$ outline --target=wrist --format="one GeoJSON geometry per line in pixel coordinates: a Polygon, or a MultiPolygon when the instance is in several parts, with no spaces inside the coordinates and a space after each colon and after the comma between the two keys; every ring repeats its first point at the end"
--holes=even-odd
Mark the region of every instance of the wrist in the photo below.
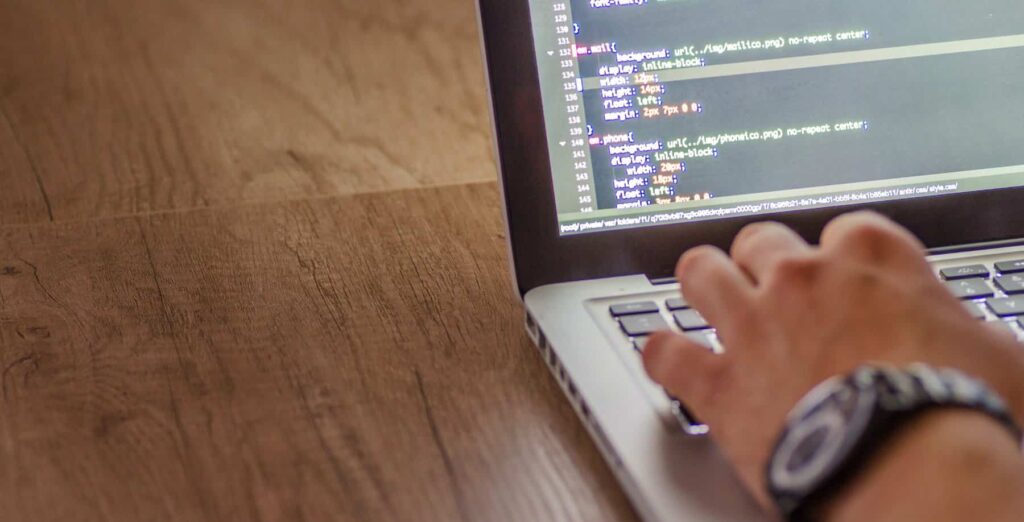
{"type": "MultiPolygon", "coordinates": [[[[905,370],[882,366],[865,365],[846,376],[835,377],[823,382],[806,395],[792,410],[765,469],[769,491],[783,516],[792,521],[818,521],[822,506],[844,491],[882,457],[878,454],[898,446],[897,436],[918,432],[931,437],[931,430],[916,423],[924,416],[937,411],[966,410],[985,416],[1005,431],[1001,439],[1009,441],[1015,450],[1022,436],[1020,428],[1006,408],[1005,402],[982,382],[954,369],[937,369],[916,363],[905,370]]],[[[928,465],[941,462],[940,469],[959,469],[949,461],[937,458],[928,465]]],[[[963,427],[949,425],[958,430],[951,434],[975,436],[977,430],[963,431],[963,427]]],[[[937,444],[931,449],[941,453],[951,446],[947,444],[937,444]]],[[[919,487],[913,481],[900,485],[893,490],[919,487]]],[[[957,445],[958,451],[975,448],[957,445]]],[[[944,436],[943,442],[953,442],[944,436]]],[[[946,429],[938,432],[947,436],[946,429]]]]}
{"type": "Polygon", "coordinates": [[[1003,426],[987,415],[969,410],[937,410],[925,414],[910,423],[894,435],[857,477],[848,484],[820,509],[820,519],[829,522],[903,520],[946,520],[983,519],[1000,520],[998,512],[989,513],[989,518],[979,515],[986,509],[1019,516],[1024,506],[1012,506],[1014,502],[1021,503],[1019,492],[1024,488],[1024,463],[1019,448],[1020,441],[1014,441],[1003,426]]]}

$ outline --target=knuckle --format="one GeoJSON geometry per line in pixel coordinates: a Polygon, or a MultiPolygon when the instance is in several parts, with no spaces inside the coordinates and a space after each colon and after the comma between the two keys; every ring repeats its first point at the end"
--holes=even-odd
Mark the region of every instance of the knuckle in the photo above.
{"type": "Polygon", "coordinates": [[[879,272],[861,267],[851,268],[845,271],[846,277],[846,284],[852,289],[867,294],[876,294],[883,291],[888,292],[891,290],[892,284],[883,278],[879,272]]]}
{"type": "Polygon", "coordinates": [[[777,224],[769,222],[759,222],[745,225],[736,236],[732,246],[732,253],[735,255],[756,242],[759,237],[776,227],[777,224]]]}
{"type": "Polygon", "coordinates": [[[823,267],[823,264],[819,256],[802,255],[798,256],[794,255],[779,258],[775,263],[772,270],[775,279],[787,284],[810,283],[817,279],[820,274],[823,267]]]}
{"type": "Polygon", "coordinates": [[[677,277],[682,281],[685,276],[700,272],[713,263],[718,255],[718,251],[714,247],[706,246],[699,246],[688,251],[681,257],[677,267],[677,277]]]}
{"type": "Polygon", "coordinates": [[[736,236],[736,241],[738,242],[748,238],[753,235],[755,235],[766,228],[767,223],[763,222],[756,222],[745,225],[739,232],[736,236]]]}
{"type": "Polygon", "coordinates": [[[873,247],[890,244],[898,238],[891,228],[873,220],[871,221],[862,221],[851,226],[846,231],[845,236],[845,240],[854,245],[866,247],[873,247]]]}
{"type": "Polygon", "coordinates": [[[826,230],[822,237],[829,236],[828,241],[831,245],[835,255],[846,257],[850,256],[860,261],[879,264],[896,264],[907,268],[912,260],[921,268],[926,266],[924,258],[926,251],[924,245],[910,232],[892,221],[873,213],[862,212],[838,218],[836,225],[830,225],[831,230],[826,230]]]}

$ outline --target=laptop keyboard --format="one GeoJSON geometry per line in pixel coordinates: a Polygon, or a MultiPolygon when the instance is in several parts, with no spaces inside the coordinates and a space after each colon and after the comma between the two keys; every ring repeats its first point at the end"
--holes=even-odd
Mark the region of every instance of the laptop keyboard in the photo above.
{"type": "MultiPolygon", "coordinates": [[[[939,271],[939,276],[953,295],[962,301],[967,310],[975,320],[991,322],[994,327],[1001,328],[1020,338],[1024,330],[1024,259],[994,263],[994,265],[974,264],[944,268],[939,271]]],[[[698,311],[692,308],[683,297],[675,297],[665,300],[648,300],[611,305],[609,311],[636,352],[642,352],[649,336],[655,332],[670,329],[681,332],[711,350],[719,348],[715,331],[698,311]]],[[[686,432],[693,434],[707,433],[707,428],[691,415],[680,402],[671,397],[672,409],[686,432]]]]}
{"type": "Polygon", "coordinates": [[[668,329],[668,324],[659,312],[631,315],[620,317],[619,322],[624,333],[630,337],[636,338],[649,336],[651,334],[658,331],[668,329]]]}

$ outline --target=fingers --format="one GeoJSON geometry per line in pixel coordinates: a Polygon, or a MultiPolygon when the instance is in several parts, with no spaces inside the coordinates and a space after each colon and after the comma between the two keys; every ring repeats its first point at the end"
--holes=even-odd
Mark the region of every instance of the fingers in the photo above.
{"type": "Polygon", "coordinates": [[[756,281],[763,281],[766,275],[781,258],[810,252],[811,248],[804,240],[793,231],[787,227],[778,223],[768,222],[752,224],[746,227],[737,235],[731,250],[732,256],[736,263],[756,281]]]}
{"type": "Polygon", "coordinates": [[[702,246],[690,250],[682,256],[677,266],[676,274],[684,296],[709,322],[717,327],[729,329],[730,318],[747,307],[754,289],[752,284],[730,258],[718,248],[707,246],[702,246]]]}
{"type": "Polygon", "coordinates": [[[830,222],[823,231],[821,238],[821,248],[826,252],[846,257],[849,256],[868,263],[889,265],[893,264],[930,270],[925,259],[926,249],[920,241],[904,228],[877,213],[864,211],[843,215],[830,222]]]}
{"type": "Polygon", "coordinates": [[[707,348],[692,340],[674,333],[662,332],[651,337],[644,349],[643,357],[645,367],[650,377],[696,412],[699,417],[705,412],[709,411],[710,399],[714,396],[716,384],[721,377],[728,364],[726,357],[715,354],[707,348]]]}

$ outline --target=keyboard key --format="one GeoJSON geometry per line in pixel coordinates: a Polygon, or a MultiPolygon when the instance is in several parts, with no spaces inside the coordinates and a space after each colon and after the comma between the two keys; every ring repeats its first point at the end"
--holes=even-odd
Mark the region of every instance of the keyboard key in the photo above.
{"type": "Polygon", "coordinates": [[[1014,317],[1024,315],[1024,298],[1017,297],[1015,298],[996,298],[987,300],[986,302],[989,308],[999,317],[1014,317]]]}
{"type": "Polygon", "coordinates": [[[988,269],[985,265],[974,265],[942,269],[940,273],[943,279],[948,281],[961,279],[980,278],[987,278],[991,275],[988,269]]]}
{"type": "Polygon", "coordinates": [[[661,330],[665,330],[669,328],[667,323],[661,315],[657,313],[637,315],[630,315],[622,317],[619,321],[624,332],[631,337],[636,337],[647,336],[661,330]]]}
{"type": "Polygon", "coordinates": [[[696,418],[684,404],[676,398],[669,395],[673,414],[677,419],[685,432],[691,435],[703,435],[708,433],[708,427],[696,418]]]}
{"type": "Polygon", "coordinates": [[[655,313],[659,311],[658,305],[654,302],[649,301],[647,302],[641,302],[612,305],[610,308],[610,312],[612,316],[617,317],[655,313]]]}
{"type": "Polygon", "coordinates": [[[945,283],[954,296],[960,299],[967,299],[986,298],[995,296],[994,292],[984,279],[963,279],[959,280],[949,281],[945,283]]]}
{"type": "Polygon", "coordinates": [[[977,303],[968,301],[963,303],[968,312],[974,319],[979,320],[984,320],[986,316],[982,308],[977,303]]]}
{"type": "Polygon", "coordinates": [[[697,311],[693,309],[689,309],[687,310],[677,311],[672,314],[679,328],[686,332],[700,330],[709,329],[710,327],[703,316],[697,311]]]}
{"type": "Polygon", "coordinates": [[[995,284],[999,289],[1007,294],[1019,294],[1024,293],[1024,274],[1019,274],[1015,275],[1006,275],[1000,276],[995,279],[995,284]]]}
{"type": "Polygon", "coordinates": [[[710,330],[701,330],[697,331],[686,332],[686,336],[690,339],[696,342],[702,346],[710,350],[714,350],[714,343],[712,340],[710,330]]]}
{"type": "Polygon", "coordinates": [[[674,311],[688,309],[691,307],[686,300],[682,298],[674,298],[666,300],[666,306],[670,311],[674,311]]]}
{"type": "Polygon", "coordinates": [[[999,262],[995,264],[995,267],[998,272],[1005,274],[1019,273],[1024,272],[1024,260],[1012,260],[1014,261],[999,262]]]}
{"type": "Polygon", "coordinates": [[[642,353],[648,341],[648,337],[639,337],[633,340],[633,347],[637,352],[642,353]]]}

